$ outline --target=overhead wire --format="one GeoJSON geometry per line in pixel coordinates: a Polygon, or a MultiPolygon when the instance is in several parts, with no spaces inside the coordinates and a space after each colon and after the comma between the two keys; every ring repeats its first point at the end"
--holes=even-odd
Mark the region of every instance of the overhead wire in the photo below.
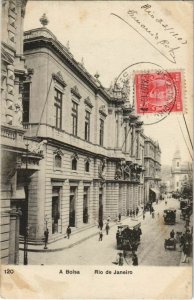
{"type": "Polygon", "coordinates": [[[184,121],[187,131],[189,138],[192,148],[193,150],[193,145],[190,134],[187,124],[184,114],[185,113],[182,114],[184,121]]]}
{"type": "Polygon", "coordinates": [[[177,122],[178,120],[179,127],[181,131],[184,141],[189,153],[192,160],[193,160],[193,158],[187,143],[183,132],[178,118],[177,116],[177,122]]]}

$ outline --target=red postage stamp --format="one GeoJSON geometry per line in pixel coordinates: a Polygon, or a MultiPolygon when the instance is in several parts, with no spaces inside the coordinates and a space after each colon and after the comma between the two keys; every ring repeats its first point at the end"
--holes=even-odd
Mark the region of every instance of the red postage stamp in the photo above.
{"type": "Polygon", "coordinates": [[[135,90],[136,106],[136,110],[138,114],[158,113],[173,112],[183,112],[182,91],[182,71],[173,71],[169,72],[160,70],[155,72],[139,72],[135,74],[135,90]]]}

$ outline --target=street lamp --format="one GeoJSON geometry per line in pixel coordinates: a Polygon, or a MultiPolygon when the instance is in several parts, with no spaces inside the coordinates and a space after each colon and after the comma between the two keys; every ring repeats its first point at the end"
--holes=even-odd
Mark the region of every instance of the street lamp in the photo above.
{"type": "Polygon", "coordinates": [[[29,144],[27,143],[25,144],[26,148],[26,173],[25,171],[26,175],[26,184],[25,188],[26,196],[25,202],[26,200],[26,209],[25,216],[26,216],[25,220],[25,224],[24,241],[24,265],[28,265],[28,232],[29,234],[28,229],[29,229],[28,226],[28,179],[27,175],[28,165],[28,150],[29,144]]]}

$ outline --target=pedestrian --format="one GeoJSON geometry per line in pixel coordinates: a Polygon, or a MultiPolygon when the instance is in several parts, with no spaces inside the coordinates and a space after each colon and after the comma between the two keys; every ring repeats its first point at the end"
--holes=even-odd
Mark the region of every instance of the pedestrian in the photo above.
{"type": "Polygon", "coordinates": [[[139,212],[139,208],[137,206],[136,210],[136,214],[137,216],[139,212]]]}
{"type": "Polygon", "coordinates": [[[110,227],[108,221],[106,224],[105,231],[106,229],[106,234],[108,235],[110,227]]]}
{"type": "Polygon", "coordinates": [[[145,212],[143,212],[143,221],[145,218],[145,212]]]}
{"type": "Polygon", "coordinates": [[[184,257],[182,263],[186,263],[189,262],[189,258],[188,257],[190,253],[190,245],[188,241],[185,241],[183,245],[183,251],[184,257]]]}
{"type": "Polygon", "coordinates": [[[71,230],[70,226],[68,226],[66,232],[68,239],[70,238],[71,230]]]}
{"type": "Polygon", "coordinates": [[[167,205],[167,200],[165,200],[165,205],[167,205]]]}
{"type": "Polygon", "coordinates": [[[99,223],[99,227],[101,231],[103,228],[103,220],[100,220],[99,223]]]}
{"type": "Polygon", "coordinates": [[[155,216],[154,211],[153,210],[152,215],[153,220],[155,216]]]}
{"type": "Polygon", "coordinates": [[[44,249],[47,249],[48,238],[49,236],[49,231],[47,227],[46,230],[44,232],[45,240],[44,238],[45,245],[44,249]]]}
{"type": "Polygon", "coordinates": [[[189,215],[186,215],[185,220],[186,221],[185,226],[188,227],[190,222],[190,218],[189,215]]]}
{"type": "Polygon", "coordinates": [[[121,220],[121,213],[119,213],[118,217],[119,219],[119,223],[121,220]]]}
{"type": "Polygon", "coordinates": [[[111,220],[110,216],[108,216],[107,221],[108,222],[112,221],[111,220]]]}
{"type": "Polygon", "coordinates": [[[103,237],[103,233],[101,229],[99,232],[99,241],[102,241],[103,237]]]}
{"type": "Polygon", "coordinates": [[[139,242],[140,240],[140,236],[142,235],[142,231],[140,227],[138,227],[137,232],[137,238],[139,242]]]}
{"type": "Polygon", "coordinates": [[[174,229],[170,232],[170,238],[173,239],[174,239],[175,234],[174,229]]]}
{"type": "Polygon", "coordinates": [[[127,209],[127,215],[129,218],[129,209],[127,209]]]}
{"type": "Polygon", "coordinates": [[[119,253],[118,264],[120,266],[124,265],[123,264],[123,254],[121,253],[119,253]]]}
{"type": "Polygon", "coordinates": [[[134,252],[132,252],[132,264],[133,266],[137,266],[138,264],[138,258],[136,253],[134,252]]]}

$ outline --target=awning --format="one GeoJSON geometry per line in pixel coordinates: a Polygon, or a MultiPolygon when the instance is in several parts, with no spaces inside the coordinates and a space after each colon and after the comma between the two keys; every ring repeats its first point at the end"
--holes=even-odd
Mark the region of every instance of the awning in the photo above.
{"type": "Polygon", "coordinates": [[[150,190],[151,190],[157,195],[161,194],[160,193],[160,191],[154,188],[150,188],[150,190]]]}

